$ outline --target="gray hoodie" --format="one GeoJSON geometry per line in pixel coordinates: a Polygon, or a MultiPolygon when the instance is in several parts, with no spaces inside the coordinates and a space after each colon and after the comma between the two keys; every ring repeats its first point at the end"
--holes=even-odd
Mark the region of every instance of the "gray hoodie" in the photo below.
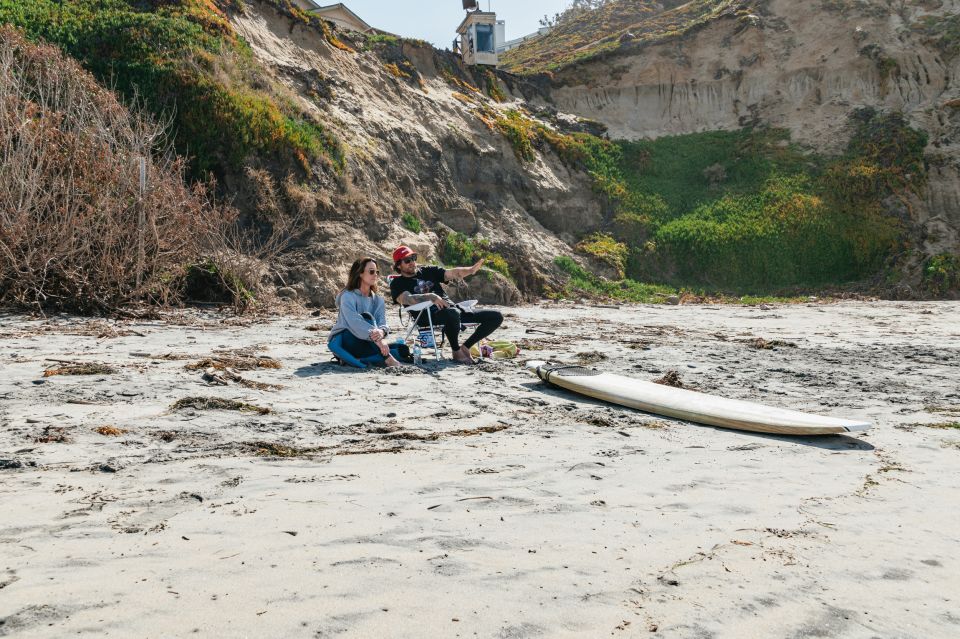
{"type": "Polygon", "coordinates": [[[344,290],[336,297],[336,304],[339,310],[337,320],[331,331],[328,341],[341,332],[348,331],[359,339],[369,340],[369,331],[378,327],[386,335],[389,331],[386,321],[384,297],[377,295],[363,296],[358,289],[348,291],[344,290]],[[368,312],[374,319],[374,325],[360,315],[368,312]]]}

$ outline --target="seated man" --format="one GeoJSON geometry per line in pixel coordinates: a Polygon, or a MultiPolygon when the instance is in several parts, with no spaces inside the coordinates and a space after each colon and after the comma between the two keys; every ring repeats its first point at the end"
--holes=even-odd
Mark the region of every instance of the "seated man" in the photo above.
{"type": "MultiPolygon", "coordinates": [[[[434,303],[431,312],[434,325],[442,324],[444,333],[453,351],[453,358],[458,362],[475,363],[469,351],[472,346],[492,333],[502,324],[503,315],[496,311],[467,312],[457,308],[444,291],[442,284],[455,280],[461,280],[476,273],[484,263],[483,259],[472,266],[446,269],[436,266],[417,267],[417,254],[406,246],[400,246],[393,253],[394,270],[400,275],[392,280],[390,288],[393,301],[406,307],[428,301],[434,303]],[[462,345],[458,342],[462,323],[479,323],[478,327],[462,345]]],[[[427,314],[421,313],[417,323],[422,327],[429,326],[427,314]]]]}

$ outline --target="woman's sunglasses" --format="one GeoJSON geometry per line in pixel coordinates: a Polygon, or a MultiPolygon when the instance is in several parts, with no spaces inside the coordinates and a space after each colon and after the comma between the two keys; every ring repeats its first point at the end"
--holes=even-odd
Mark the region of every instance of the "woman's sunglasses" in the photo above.
{"type": "Polygon", "coordinates": [[[379,270],[377,269],[371,269],[366,271],[369,274],[379,274],[379,270]]]}

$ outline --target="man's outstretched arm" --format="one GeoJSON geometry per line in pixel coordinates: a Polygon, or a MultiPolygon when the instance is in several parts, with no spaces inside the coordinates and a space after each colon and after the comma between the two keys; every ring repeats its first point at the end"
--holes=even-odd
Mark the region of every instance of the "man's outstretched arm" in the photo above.
{"type": "Polygon", "coordinates": [[[459,267],[446,269],[444,277],[444,282],[449,282],[455,280],[461,280],[476,273],[481,268],[485,261],[483,258],[472,266],[468,267],[459,267]]]}

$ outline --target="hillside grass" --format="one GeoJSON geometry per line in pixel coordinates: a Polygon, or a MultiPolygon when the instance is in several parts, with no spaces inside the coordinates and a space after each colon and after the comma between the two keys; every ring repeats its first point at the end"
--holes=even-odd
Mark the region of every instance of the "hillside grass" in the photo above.
{"type": "MultiPolygon", "coordinates": [[[[923,154],[927,135],[908,126],[902,115],[862,109],[850,116],[851,138],[845,154],[832,159],[809,153],[790,142],[788,132],[769,128],[709,132],[637,142],[610,142],[585,133],[560,133],[515,110],[497,116],[489,111],[479,114],[494,130],[498,128],[511,143],[520,162],[533,162],[537,150],[552,149],[564,163],[591,176],[594,189],[609,201],[612,211],[609,232],[583,237],[576,250],[606,263],[627,279],[740,295],[816,289],[877,277],[904,247],[902,222],[887,213],[882,201],[920,190],[927,178],[923,154]]],[[[952,282],[952,262],[942,260],[931,266],[931,282],[952,282]]]]}
{"type": "Polygon", "coordinates": [[[0,21],[21,29],[30,39],[51,42],[76,59],[104,85],[113,88],[128,102],[142,102],[153,114],[172,121],[173,141],[178,152],[191,158],[193,177],[202,177],[211,171],[220,175],[237,170],[252,157],[310,171],[317,164],[341,171],[344,165],[343,148],[325,127],[271,90],[267,75],[256,63],[249,48],[234,32],[225,14],[213,0],[174,0],[152,3],[121,0],[75,0],[67,3],[54,0],[0,0],[0,21]]]}
{"type": "Polygon", "coordinates": [[[735,7],[737,0],[663,0],[656,2],[645,0],[612,0],[599,9],[586,12],[560,23],[548,34],[504,53],[500,56],[501,66],[514,73],[528,74],[556,70],[573,63],[616,50],[622,46],[635,47],[681,35],[735,7]],[[633,38],[621,44],[621,37],[629,33],[633,38]]]}
{"type": "Polygon", "coordinates": [[[876,277],[902,248],[904,230],[899,220],[884,212],[883,199],[920,188],[927,177],[922,155],[927,136],[908,127],[902,116],[862,110],[851,119],[853,135],[844,156],[835,159],[803,154],[787,143],[786,134],[773,131],[697,134],[639,144],[624,144],[624,177],[628,194],[640,193],[654,199],[657,206],[649,206],[649,200],[627,197],[622,202],[619,220],[634,219],[633,228],[621,223],[621,238],[631,240],[631,261],[627,271],[632,275],[736,290],[769,291],[792,287],[812,288],[876,277]],[[723,179],[714,180],[709,170],[720,166],[723,179]],[[702,149],[702,154],[687,154],[693,145],[702,149]]]}

